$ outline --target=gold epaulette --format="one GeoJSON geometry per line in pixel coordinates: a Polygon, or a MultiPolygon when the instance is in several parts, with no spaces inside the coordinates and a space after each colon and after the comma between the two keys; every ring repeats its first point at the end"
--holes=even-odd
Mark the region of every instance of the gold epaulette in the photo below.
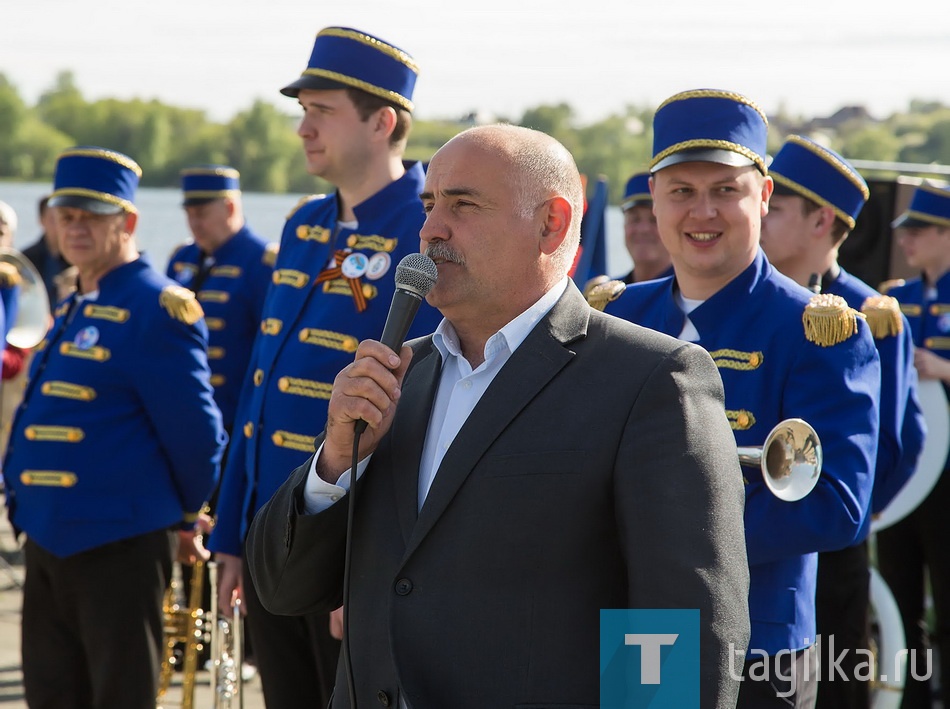
{"type": "Polygon", "coordinates": [[[279,251],[279,243],[269,241],[262,256],[262,261],[265,265],[273,267],[276,263],[277,258],[279,251]]]}
{"type": "Polygon", "coordinates": [[[0,264],[0,288],[10,288],[15,286],[19,286],[22,282],[22,277],[15,265],[9,262],[3,261],[0,264]]]}
{"type": "Polygon", "coordinates": [[[590,306],[597,310],[602,311],[606,308],[607,304],[615,300],[623,293],[626,288],[626,284],[618,280],[607,280],[595,283],[590,283],[585,286],[585,296],[590,306]]]}
{"type": "Polygon", "coordinates": [[[326,194],[315,194],[302,197],[297,203],[291,211],[287,214],[286,219],[289,219],[306,204],[312,201],[326,197],[326,194]]]}
{"type": "Polygon", "coordinates": [[[898,279],[892,279],[886,280],[880,283],[877,289],[881,294],[885,294],[891,289],[895,287],[902,286],[906,283],[904,279],[896,278],[898,279]]]}
{"type": "Polygon", "coordinates": [[[848,339],[858,331],[857,320],[859,313],[849,307],[846,301],[840,296],[828,294],[815,294],[810,300],[806,306],[802,317],[806,339],[814,343],[824,347],[835,345],[848,339]]]}
{"type": "Polygon", "coordinates": [[[194,243],[193,241],[185,241],[175,246],[170,255],[168,260],[170,261],[174,259],[182,249],[194,243]]]}
{"type": "Polygon", "coordinates": [[[611,279],[606,275],[599,275],[588,280],[583,287],[582,292],[585,298],[587,298],[593,288],[609,281],[611,279]]]}
{"type": "Polygon", "coordinates": [[[194,324],[203,317],[204,313],[193,292],[181,286],[169,285],[164,288],[160,296],[160,303],[172,317],[189,325],[194,324]]]}
{"type": "Polygon", "coordinates": [[[891,296],[882,295],[868,297],[862,305],[861,312],[865,316],[872,333],[875,339],[881,339],[900,334],[903,329],[903,322],[899,302],[891,296]]]}

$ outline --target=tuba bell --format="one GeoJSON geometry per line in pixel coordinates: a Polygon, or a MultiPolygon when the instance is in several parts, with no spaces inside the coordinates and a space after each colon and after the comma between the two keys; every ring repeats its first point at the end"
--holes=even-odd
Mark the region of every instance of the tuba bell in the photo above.
{"type": "Polygon", "coordinates": [[[44,282],[36,268],[24,254],[14,248],[0,247],[0,271],[6,275],[5,281],[16,284],[18,288],[15,319],[6,336],[7,343],[20,349],[29,350],[39,344],[45,336],[49,327],[51,310],[49,300],[44,282]]]}
{"type": "Polygon", "coordinates": [[[808,495],[817,484],[822,466],[822,450],[819,438],[813,427],[802,419],[790,418],[780,422],[771,430],[762,446],[738,446],[739,464],[761,468],[764,483],[776,497],[785,501],[797,501],[808,495]]]}
{"type": "Polygon", "coordinates": [[[947,451],[950,446],[950,418],[948,400],[942,383],[937,380],[920,379],[917,390],[921,409],[926,422],[926,434],[916,469],[909,479],[891,501],[872,521],[871,532],[878,532],[895,524],[914,511],[929,495],[937,483],[944,469],[947,458],[947,451]]]}

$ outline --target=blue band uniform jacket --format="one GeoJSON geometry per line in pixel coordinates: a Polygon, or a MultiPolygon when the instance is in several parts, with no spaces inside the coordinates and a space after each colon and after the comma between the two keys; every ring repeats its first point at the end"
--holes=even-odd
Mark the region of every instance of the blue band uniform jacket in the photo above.
{"type": "MultiPolygon", "coordinates": [[[[898,300],[903,314],[907,317],[915,346],[926,349],[945,359],[950,359],[950,271],[937,280],[935,293],[928,293],[923,280],[919,278],[909,280],[903,285],[890,288],[886,293],[898,300]]],[[[950,400],[950,384],[944,382],[943,386],[950,400]]],[[[950,470],[950,456],[944,464],[944,471],[950,470]]]]}
{"type": "MultiPolygon", "coordinates": [[[[818,552],[849,547],[861,531],[871,498],[879,415],[880,364],[871,333],[860,317],[857,333],[844,342],[826,348],[807,341],[801,317],[812,294],[775,270],[760,249],[749,267],[690,314],[703,346],[712,356],[723,379],[726,409],[738,446],[761,446],[774,425],[789,417],[803,418],[815,428],[823,447],[824,463],[817,487],[797,503],[780,500],[769,491],[758,468],[743,466],[746,485],[745,525],[750,574],[751,649],[772,654],[784,649],[801,649],[816,641],[814,602],[818,552]]],[[[674,299],[675,277],[630,286],[605,308],[606,312],[674,336],[680,335],[686,318],[674,299]]]]}
{"type": "MultiPolygon", "coordinates": [[[[242,386],[244,382],[254,340],[260,326],[264,299],[271,281],[277,245],[269,243],[245,225],[213,254],[214,264],[197,289],[197,298],[203,309],[208,330],[208,349],[212,383],[226,430],[232,429],[242,386]]],[[[167,275],[190,289],[200,270],[204,255],[196,243],[188,243],[175,251],[168,264],[167,275]]]]}
{"type": "MultiPolygon", "coordinates": [[[[925,425],[916,392],[917,373],[913,363],[913,342],[910,327],[905,317],[901,316],[901,331],[895,334],[875,335],[875,342],[881,362],[880,436],[877,455],[871,511],[874,515],[880,513],[897,494],[915,470],[923,445],[925,425]]],[[[853,309],[861,311],[867,298],[879,296],[878,292],[842,268],[836,278],[823,281],[822,292],[842,296],[853,309]]],[[[858,541],[863,540],[870,530],[872,515],[868,515],[858,541]]]]}
{"type": "Polygon", "coordinates": [[[44,549],[63,558],[108,543],[192,521],[213,487],[226,438],[212,391],[206,353],[206,329],[201,318],[192,324],[173,317],[162,303],[166,288],[181,288],[140,259],[112,270],[100,280],[98,299],[80,302],[75,294],[59,304],[53,326],[34,357],[23,402],[14,420],[4,467],[12,524],[44,549]]]}
{"type": "MultiPolygon", "coordinates": [[[[419,233],[425,216],[419,198],[425,177],[420,163],[412,163],[402,177],[355,207],[358,229],[336,228],[339,205],[336,194],[307,200],[289,217],[283,231],[277,261],[241,397],[219,497],[217,525],[208,543],[211,550],[239,556],[250,519],[294,469],[312,453],[314,440],[324,427],[332,382],[340,370],[352,361],[359,341],[380,338],[393,295],[395,266],[405,255],[419,251],[419,233]],[[319,278],[336,253],[342,257],[341,271],[358,276],[352,279],[340,276],[320,282],[319,278]],[[365,309],[360,310],[360,295],[365,309]]],[[[433,333],[442,315],[423,302],[408,336],[433,333]]]]}

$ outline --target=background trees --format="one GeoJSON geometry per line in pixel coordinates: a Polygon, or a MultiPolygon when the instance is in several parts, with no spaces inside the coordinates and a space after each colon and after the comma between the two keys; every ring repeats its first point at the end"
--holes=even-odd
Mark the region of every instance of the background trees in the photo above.
{"type": "MultiPolygon", "coordinates": [[[[241,171],[244,190],[264,192],[309,192],[327,190],[328,186],[307,174],[295,131],[298,118],[289,104],[277,106],[259,99],[225,123],[210,120],[204,111],[167,105],[155,100],[85,99],[71,72],[61,72],[33,106],[27,105],[14,85],[0,72],[0,180],[43,181],[52,177],[56,157],[66,146],[88,144],[107,146],[132,156],[143,168],[142,185],[178,187],[181,167],[204,163],[227,163],[241,171]]],[[[633,173],[647,168],[651,152],[651,120],[654,106],[631,106],[592,124],[580,125],[569,103],[535,106],[517,117],[483,117],[475,112],[455,119],[430,119],[416,115],[406,157],[426,161],[445,142],[462,129],[480,122],[499,120],[539,129],[557,138],[572,152],[582,173],[607,176],[613,203],[619,202],[625,181],[633,173]]],[[[781,105],[770,119],[770,149],[775,151],[789,133],[807,134],[851,159],[950,164],[950,107],[936,102],[912,101],[907,111],[878,119],[859,106],[843,107],[830,117],[791,117],[781,105]]]]}

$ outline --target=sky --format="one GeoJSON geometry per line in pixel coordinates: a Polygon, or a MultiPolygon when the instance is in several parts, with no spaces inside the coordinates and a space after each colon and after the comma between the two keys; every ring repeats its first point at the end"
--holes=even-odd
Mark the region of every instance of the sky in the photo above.
{"type": "Polygon", "coordinates": [[[318,29],[339,24],[368,32],[409,52],[421,67],[413,101],[420,119],[454,118],[472,112],[517,119],[527,107],[565,102],[573,107],[579,123],[587,124],[624,111],[627,105],[654,107],[677,91],[698,88],[728,89],[748,95],[770,114],[783,109],[792,115],[825,116],[846,105],[864,105],[878,119],[907,108],[912,97],[950,103],[950,22],[940,0],[901,0],[884,4],[869,0],[719,0],[608,1],[568,3],[563,0],[477,0],[465,3],[448,0],[8,0],[3,3],[0,70],[31,106],[61,70],[70,70],[87,100],[109,97],[156,99],[176,106],[205,109],[211,119],[225,121],[260,98],[294,114],[294,103],[277,92],[304,70],[318,29]]]}

